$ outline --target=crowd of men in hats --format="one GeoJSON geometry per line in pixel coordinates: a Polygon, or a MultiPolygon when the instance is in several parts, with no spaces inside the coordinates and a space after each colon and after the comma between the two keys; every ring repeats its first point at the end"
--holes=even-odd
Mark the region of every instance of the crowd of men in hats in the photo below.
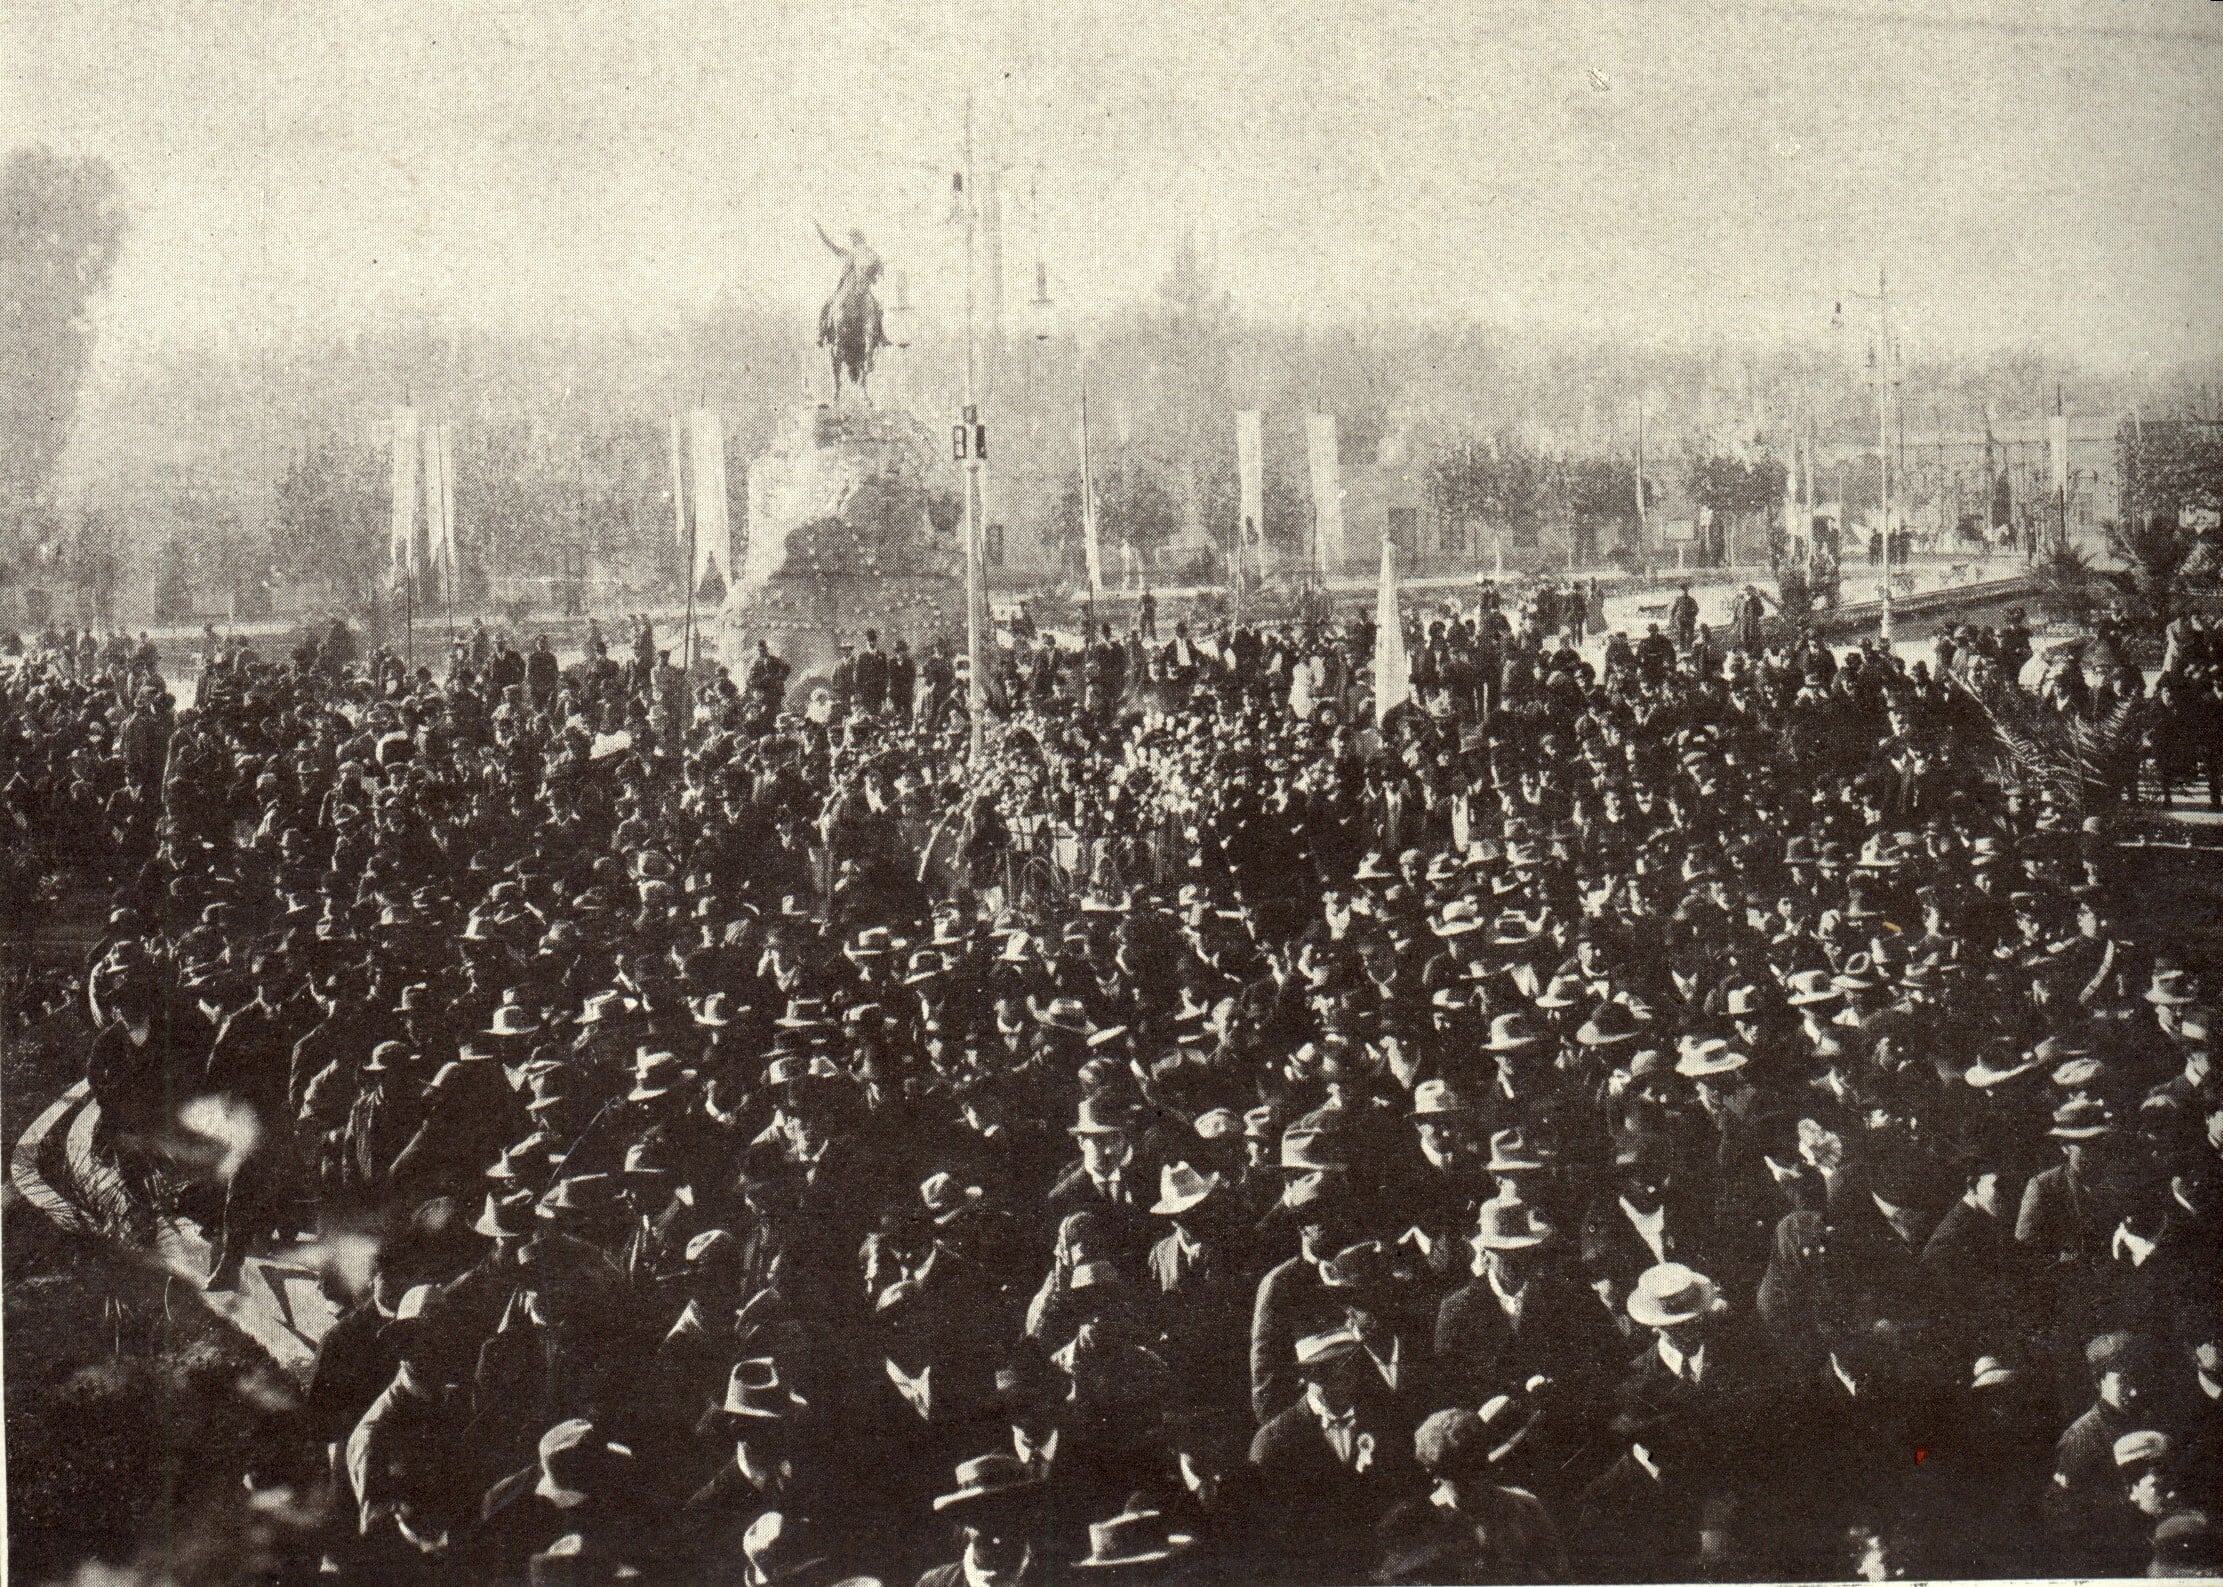
{"type": "Polygon", "coordinates": [[[1488,615],[1415,629],[1425,706],[1355,732],[1366,632],[1170,634],[1146,697],[1069,678],[1010,702],[986,766],[965,766],[962,722],[894,704],[791,713],[773,669],[676,685],[666,665],[590,654],[542,690],[401,666],[220,651],[184,710],[144,664],[66,668],[34,650],[0,685],[7,808],[21,840],[112,883],[116,912],[88,976],[104,1148],[145,1171],[186,1098],[221,1094],[257,1124],[245,1164],[202,1195],[220,1282],[292,1236],[374,1234],[374,1279],[327,1336],[268,1473],[303,1498],[293,1557],[363,1581],[619,1580],[1023,1587],[1042,1581],[1619,1581],[2212,1571],[2223,1413],[2213,967],[2119,926],[2104,838],[2047,793],[2001,779],[1967,688],[1876,653],[1648,642],[1593,669],[1564,638],[1488,615]],[[997,857],[1034,818],[1054,826],[1087,874],[1072,889],[1018,885],[997,857]],[[961,829],[959,863],[924,867],[905,834],[961,829]],[[1336,663],[1337,687],[1300,692],[1272,656],[1336,663]]]}

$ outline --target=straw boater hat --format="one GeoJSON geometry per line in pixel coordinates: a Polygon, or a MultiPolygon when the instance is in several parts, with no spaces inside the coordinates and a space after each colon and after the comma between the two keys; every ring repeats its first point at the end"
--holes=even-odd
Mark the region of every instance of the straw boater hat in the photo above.
{"type": "Polygon", "coordinates": [[[1713,1280],[1678,1262],[1657,1264],[1644,1273],[1630,1292],[1625,1305],[1631,1319],[1643,1327],[1668,1328],[1693,1322],[1723,1309],[1724,1304],[1713,1280]]]}
{"type": "Polygon", "coordinates": [[[1038,1023],[1046,1027],[1086,1038],[1096,1033],[1096,1028],[1088,1017],[1085,1007],[1077,998],[1058,997],[1045,1006],[1032,1008],[1038,1023]]]}
{"type": "Polygon", "coordinates": [[[2153,1005],[2174,1006],[2190,1004],[2196,1000],[2187,987],[2188,973],[2180,968],[2165,968],[2154,971],[2150,987],[2142,994],[2143,1000],[2153,1005]]]}

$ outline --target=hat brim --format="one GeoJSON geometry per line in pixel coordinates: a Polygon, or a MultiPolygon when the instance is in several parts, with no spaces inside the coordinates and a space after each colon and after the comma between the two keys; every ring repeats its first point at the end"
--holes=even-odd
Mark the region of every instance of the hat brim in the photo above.
{"type": "Polygon", "coordinates": [[[1741,1056],[1734,1062],[1694,1061],[1687,1059],[1680,1062],[1675,1066],[1675,1072],[1685,1078],[1704,1079],[1737,1072],[1747,1067],[1746,1060],[1741,1056]]]}
{"type": "Polygon", "coordinates": [[[1020,1496],[1040,1491],[1045,1485],[1042,1478],[1032,1477],[1023,1481],[976,1488],[970,1487],[934,1497],[931,1508],[938,1514],[1014,1500],[1020,1496]]]}
{"type": "Polygon", "coordinates": [[[1107,1568],[1155,1562],[1171,1558],[1183,1552],[1193,1543],[1194,1539],[1185,1534],[1168,1534],[1168,1543],[1174,1546],[1146,1552],[1102,1558],[1087,1558],[1075,1562],[1074,1568],[1107,1568]]]}
{"type": "Polygon", "coordinates": [[[1708,1309],[1702,1306],[1694,1310],[1665,1310],[1641,1296],[1635,1296],[1628,1302],[1627,1310],[1632,1320],[1641,1326],[1656,1328],[1674,1327],[1696,1321],[1708,1314],[1708,1309]]]}

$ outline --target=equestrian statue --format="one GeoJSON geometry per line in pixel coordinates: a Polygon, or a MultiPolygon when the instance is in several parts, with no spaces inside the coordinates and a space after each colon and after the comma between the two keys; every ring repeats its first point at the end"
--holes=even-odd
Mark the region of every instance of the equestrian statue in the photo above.
{"type": "Polygon", "coordinates": [[[843,261],[842,274],[834,292],[822,308],[818,328],[818,344],[830,349],[835,401],[839,401],[844,376],[869,401],[867,382],[878,348],[890,345],[884,332],[881,307],[873,290],[884,268],[881,258],[866,242],[861,230],[851,229],[848,247],[835,242],[821,225],[813,221],[821,241],[843,261]]]}

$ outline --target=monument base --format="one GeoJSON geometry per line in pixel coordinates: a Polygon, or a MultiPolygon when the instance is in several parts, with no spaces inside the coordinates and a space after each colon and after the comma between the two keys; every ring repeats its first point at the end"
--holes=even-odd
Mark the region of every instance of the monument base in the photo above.
{"type": "Polygon", "coordinates": [[[936,472],[938,456],[926,425],[906,413],[857,405],[820,404],[794,410],[768,450],[749,467],[747,547],[720,614],[720,647],[729,667],[742,676],[760,639],[792,667],[791,692],[830,676],[843,641],[861,647],[865,629],[877,629],[885,651],[901,638],[919,655],[936,639],[962,643],[964,590],[958,495],[936,472]]]}

